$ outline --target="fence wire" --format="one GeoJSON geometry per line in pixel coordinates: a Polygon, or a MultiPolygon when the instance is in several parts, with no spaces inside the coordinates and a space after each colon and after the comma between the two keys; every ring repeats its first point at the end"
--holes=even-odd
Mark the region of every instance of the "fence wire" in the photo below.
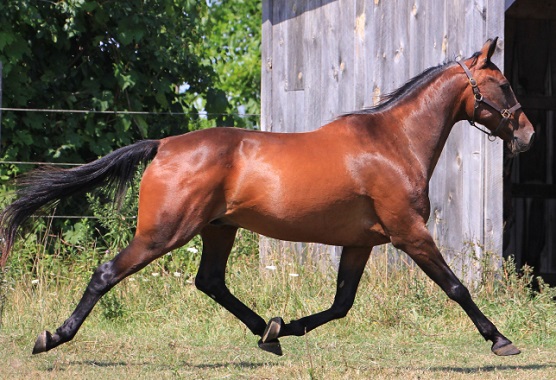
{"type": "Polygon", "coordinates": [[[19,108],[0,107],[0,111],[25,112],[50,113],[86,114],[91,114],[132,115],[148,115],[161,116],[165,115],[176,116],[197,116],[201,117],[218,116],[254,117],[260,117],[260,114],[240,113],[223,113],[195,112],[157,112],[145,111],[113,110],[69,110],[63,109],[19,108]]]}
{"type": "MultiPolygon", "coordinates": [[[[123,115],[160,116],[196,116],[201,118],[206,117],[221,117],[225,116],[245,118],[260,117],[260,114],[244,113],[220,113],[198,112],[157,112],[145,111],[113,110],[80,110],[32,108],[24,108],[0,107],[0,143],[2,138],[1,119],[2,111],[19,112],[48,113],[83,114],[100,114],[123,115]]],[[[70,167],[82,165],[86,163],[47,162],[35,161],[20,161],[7,160],[0,161],[0,165],[12,165],[21,166],[25,165],[36,166],[57,166],[70,167]]],[[[98,219],[98,217],[87,215],[50,215],[46,218],[59,219],[98,219]]],[[[0,61],[0,106],[1,104],[1,76],[2,64],[0,61]]]]}

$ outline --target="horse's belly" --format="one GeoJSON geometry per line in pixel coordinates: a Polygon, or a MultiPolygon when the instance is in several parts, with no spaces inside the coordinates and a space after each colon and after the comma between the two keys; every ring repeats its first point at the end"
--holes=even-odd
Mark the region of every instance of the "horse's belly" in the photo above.
{"type": "Polygon", "coordinates": [[[226,218],[235,224],[266,236],[282,240],[305,242],[313,242],[341,246],[366,246],[375,245],[387,241],[385,234],[371,208],[361,202],[346,202],[345,204],[319,205],[308,206],[296,205],[289,207],[273,207],[259,208],[255,207],[237,210],[226,218]]]}

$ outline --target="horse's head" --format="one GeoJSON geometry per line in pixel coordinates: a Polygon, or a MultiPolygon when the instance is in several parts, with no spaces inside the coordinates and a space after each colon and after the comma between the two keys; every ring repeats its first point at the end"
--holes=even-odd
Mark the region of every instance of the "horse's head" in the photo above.
{"type": "Polygon", "coordinates": [[[466,73],[471,91],[466,89],[463,102],[467,119],[473,126],[476,121],[488,128],[490,136],[497,136],[505,141],[512,155],[528,150],[534,139],[534,129],[518,102],[509,82],[495,64],[490,60],[496,48],[497,38],[493,40],[488,40],[480,51],[463,62],[458,62],[466,73]]]}

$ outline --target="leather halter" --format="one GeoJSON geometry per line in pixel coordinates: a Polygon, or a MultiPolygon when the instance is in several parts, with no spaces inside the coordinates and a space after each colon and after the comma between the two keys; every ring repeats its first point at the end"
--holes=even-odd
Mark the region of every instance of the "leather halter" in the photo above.
{"type": "Polygon", "coordinates": [[[496,137],[496,134],[503,124],[513,116],[514,112],[521,108],[521,106],[519,102],[509,109],[504,109],[499,107],[484,97],[478,88],[478,84],[465,64],[461,61],[456,61],[463,69],[467,76],[474,95],[474,107],[472,119],[467,121],[473,126],[482,132],[488,135],[489,140],[493,142],[496,137]],[[494,131],[490,132],[481,128],[475,124],[475,112],[480,107],[480,103],[484,103],[499,113],[502,118],[494,131]]]}

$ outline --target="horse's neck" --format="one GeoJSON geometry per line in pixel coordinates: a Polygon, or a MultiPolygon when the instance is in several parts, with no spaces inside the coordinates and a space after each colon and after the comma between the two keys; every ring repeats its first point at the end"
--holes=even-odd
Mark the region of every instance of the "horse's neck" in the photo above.
{"type": "Polygon", "coordinates": [[[457,68],[450,66],[438,76],[420,88],[415,89],[415,93],[405,99],[398,107],[393,107],[392,112],[401,112],[405,115],[397,120],[403,120],[399,125],[400,130],[406,137],[414,156],[420,163],[426,176],[430,179],[453,125],[464,117],[461,101],[463,93],[467,86],[464,76],[454,75],[457,68]]]}

